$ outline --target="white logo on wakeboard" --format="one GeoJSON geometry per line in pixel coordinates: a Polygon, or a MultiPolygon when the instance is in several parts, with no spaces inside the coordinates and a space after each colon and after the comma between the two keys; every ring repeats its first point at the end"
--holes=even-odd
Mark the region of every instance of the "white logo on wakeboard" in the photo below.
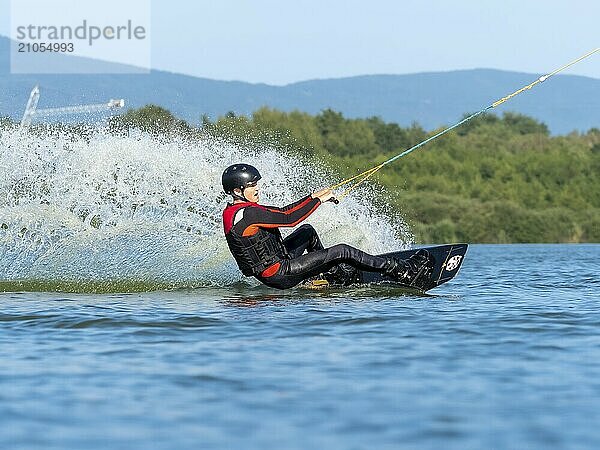
{"type": "Polygon", "coordinates": [[[456,255],[451,258],[447,261],[445,270],[450,271],[452,271],[456,269],[460,264],[462,257],[461,255],[456,255]]]}

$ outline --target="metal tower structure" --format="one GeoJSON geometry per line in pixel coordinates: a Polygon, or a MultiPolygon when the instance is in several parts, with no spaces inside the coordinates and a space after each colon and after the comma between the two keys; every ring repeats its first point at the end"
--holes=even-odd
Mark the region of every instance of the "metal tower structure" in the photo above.
{"type": "Polygon", "coordinates": [[[100,112],[113,110],[123,108],[125,103],[123,99],[111,99],[106,103],[82,105],[52,108],[38,109],[37,107],[40,95],[40,90],[37,84],[31,92],[20,124],[22,128],[29,126],[34,118],[46,118],[59,115],[95,113],[100,112]]]}

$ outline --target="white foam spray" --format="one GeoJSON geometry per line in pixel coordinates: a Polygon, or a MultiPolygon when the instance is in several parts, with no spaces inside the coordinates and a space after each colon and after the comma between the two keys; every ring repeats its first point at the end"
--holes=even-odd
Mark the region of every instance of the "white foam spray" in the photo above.
{"type": "MultiPolygon", "coordinates": [[[[141,289],[164,287],[224,286],[243,280],[228,250],[222,231],[221,213],[226,201],[220,185],[220,175],[227,165],[242,161],[255,165],[262,172],[261,204],[284,205],[333,182],[332,175],[319,164],[308,164],[297,158],[271,148],[253,149],[207,138],[197,142],[179,138],[157,140],[143,133],[135,132],[126,137],[114,135],[99,129],[86,138],[75,138],[65,133],[38,135],[17,130],[2,130],[0,136],[0,283],[51,281],[60,289],[60,283],[80,284],[84,291],[86,283],[102,284],[103,289],[119,289],[119,282],[135,283],[141,289]]],[[[376,208],[369,202],[368,187],[346,198],[339,205],[325,204],[306,221],[316,227],[326,246],[345,242],[375,254],[405,248],[411,239],[401,218],[376,208]]]]}

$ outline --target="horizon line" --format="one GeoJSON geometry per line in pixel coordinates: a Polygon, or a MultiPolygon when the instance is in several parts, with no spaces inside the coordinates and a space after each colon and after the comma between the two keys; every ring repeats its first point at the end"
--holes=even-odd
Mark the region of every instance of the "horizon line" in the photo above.
{"type": "MultiPolygon", "coordinates": [[[[530,72],[513,69],[501,69],[489,67],[481,67],[454,69],[418,71],[401,73],[364,73],[352,75],[334,76],[324,76],[297,80],[284,83],[278,83],[259,81],[252,81],[237,79],[221,79],[160,68],[150,67],[149,72],[145,73],[85,73],[85,75],[148,75],[152,72],[162,72],[176,75],[221,82],[244,83],[254,85],[264,85],[272,87],[285,87],[308,82],[321,81],[328,81],[367,77],[386,77],[437,74],[443,74],[455,72],[482,71],[491,71],[529,75],[536,77],[547,74],[540,72],[530,72]]],[[[130,65],[119,62],[74,55],[64,55],[65,57],[86,59],[104,63],[137,68],[146,72],[148,69],[130,65]]],[[[559,77],[569,76],[585,78],[593,80],[600,80],[600,77],[596,78],[588,75],[572,74],[560,74],[559,77]]],[[[13,74],[12,75],[9,70],[8,75],[22,76],[33,75],[60,75],[60,73],[43,73],[37,74],[33,73],[29,74],[25,73],[13,74]]],[[[10,41],[15,41],[9,36],[0,34],[0,39],[4,38],[10,41]]],[[[76,73],[68,73],[67,75],[79,75],[76,73]]]]}

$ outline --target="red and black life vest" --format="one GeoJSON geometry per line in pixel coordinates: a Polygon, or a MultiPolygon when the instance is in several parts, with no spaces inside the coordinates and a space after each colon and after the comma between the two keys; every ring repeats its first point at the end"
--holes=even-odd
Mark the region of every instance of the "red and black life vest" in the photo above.
{"type": "MultiPolygon", "coordinates": [[[[234,257],[240,269],[245,276],[259,276],[267,269],[275,264],[288,257],[279,228],[257,228],[255,234],[241,233],[232,230],[233,226],[243,219],[242,217],[234,224],[236,214],[240,209],[258,207],[258,205],[253,203],[240,203],[233,205],[228,205],[223,214],[225,232],[225,236],[230,250],[234,257]]],[[[239,214],[243,214],[242,210],[239,214]]]]}
{"type": "Polygon", "coordinates": [[[229,248],[243,274],[247,276],[258,276],[269,277],[278,271],[280,261],[289,257],[278,227],[293,227],[311,214],[321,203],[319,199],[307,196],[283,208],[265,206],[250,202],[244,202],[233,204],[228,204],[223,213],[223,223],[225,235],[229,248]]]}

